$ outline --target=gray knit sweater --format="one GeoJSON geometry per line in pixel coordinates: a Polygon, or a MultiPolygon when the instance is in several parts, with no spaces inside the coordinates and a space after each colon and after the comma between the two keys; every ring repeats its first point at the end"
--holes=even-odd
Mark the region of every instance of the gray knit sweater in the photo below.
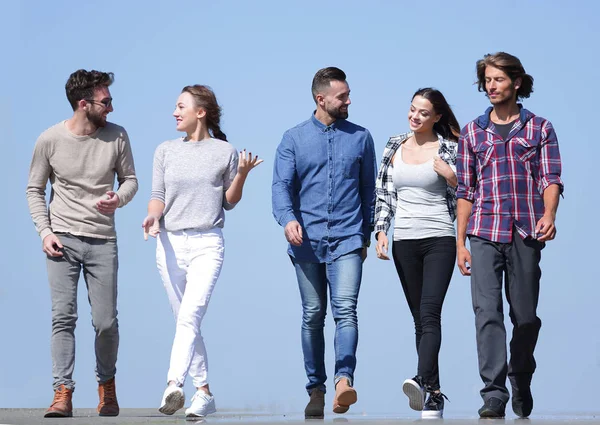
{"type": "Polygon", "coordinates": [[[163,202],[165,207],[161,221],[161,228],[170,231],[189,229],[204,231],[224,226],[224,210],[231,210],[236,205],[227,202],[225,192],[231,185],[237,172],[238,154],[232,145],[222,140],[212,139],[192,142],[180,138],[161,143],[155,150],[151,199],[163,202]]]}

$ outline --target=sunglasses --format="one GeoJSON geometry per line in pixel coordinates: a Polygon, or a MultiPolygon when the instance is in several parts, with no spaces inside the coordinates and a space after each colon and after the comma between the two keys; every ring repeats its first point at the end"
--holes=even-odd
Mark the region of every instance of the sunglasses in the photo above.
{"type": "Polygon", "coordinates": [[[93,104],[100,104],[106,108],[109,108],[112,104],[113,99],[111,98],[105,98],[100,101],[96,101],[92,99],[83,99],[93,104]]]}

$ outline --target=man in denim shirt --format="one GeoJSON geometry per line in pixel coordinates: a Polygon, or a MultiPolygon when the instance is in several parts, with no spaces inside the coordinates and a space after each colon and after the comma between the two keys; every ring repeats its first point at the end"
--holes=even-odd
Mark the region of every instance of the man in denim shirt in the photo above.
{"type": "Polygon", "coordinates": [[[372,230],[375,198],[376,161],[373,140],[368,130],[346,120],[350,103],[350,91],[344,71],[334,67],[320,69],[313,79],[312,92],[317,108],[311,117],[285,133],[276,153],[272,189],[273,213],[277,221],[285,230],[285,236],[290,245],[288,251],[296,271],[303,308],[303,317],[301,334],[305,368],[309,382],[306,387],[311,399],[305,409],[305,417],[323,417],[326,375],[324,359],[325,346],[324,325],[327,306],[327,287],[329,286],[333,314],[336,325],[335,342],[335,382],[336,392],[333,403],[334,413],[345,413],[358,398],[353,386],[358,333],[356,308],[362,273],[362,266],[372,230]]]}

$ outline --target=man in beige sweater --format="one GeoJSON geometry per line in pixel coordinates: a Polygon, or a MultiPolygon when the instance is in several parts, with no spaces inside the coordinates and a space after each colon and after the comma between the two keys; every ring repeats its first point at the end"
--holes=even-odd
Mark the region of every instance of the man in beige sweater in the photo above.
{"type": "Polygon", "coordinates": [[[99,385],[99,399],[98,412],[100,416],[116,416],[119,412],[114,380],[119,339],[117,315],[117,277],[118,261],[114,214],[116,209],[125,205],[132,199],[138,188],[131,148],[125,128],[106,121],[108,113],[113,111],[109,87],[113,81],[113,73],[79,70],[71,74],[66,84],[66,94],[74,112],[72,117],[55,125],[42,133],[36,143],[31,164],[27,189],[27,198],[31,215],[42,241],[42,248],[47,257],[47,266],[52,302],[52,347],[54,400],[44,417],[72,417],[72,394],[76,385],[72,378],[75,358],[75,342],[74,333],[77,317],[77,286],[82,269],[88,292],[95,332],[96,374],[99,385]],[[46,205],[46,186],[49,179],[51,186],[50,202],[46,205]],[[117,191],[112,191],[116,174],[119,185],[117,191]]]}

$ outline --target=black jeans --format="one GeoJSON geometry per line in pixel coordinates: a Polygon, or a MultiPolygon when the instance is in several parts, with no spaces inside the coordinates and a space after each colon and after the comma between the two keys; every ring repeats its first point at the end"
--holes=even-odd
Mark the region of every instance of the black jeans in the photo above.
{"type": "Polygon", "coordinates": [[[408,240],[394,241],[392,253],[397,271],[414,321],[417,351],[418,355],[418,374],[423,380],[424,385],[430,390],[438,390],[440,386],[439,379],[438,356],[441,344],[441,314],[443,302],[447,292],[454,268],[456,253],[456,241],[454,237],[447,236],[408,240]]]}
{"type": "Polygon", "coordinates": [[[541,322],[536,313],[539,295],[541,272],[539,265],[545,243],[529,238],[523,240],[515,229],[513,229],[513,241],[509,243],[497,243],[474,236],[469,237],[472,257],[471,268],[471,284],[473,307],[475,314],[476,333],[480,376],[485,384],[480,394],[485,401],[494,396],[506,403],[509,398],[506,382],[507,374],[512,385],[518,388],[522,386],[528,387],[536,367],[534,352],[541,326],[541,322]],[[502,290],[504,276],[506,297],[510,307],[509,315],[513,326],[512,338],[510,344],[510,360],[507,365],[506,332],[504,322],[502,290]]]}

